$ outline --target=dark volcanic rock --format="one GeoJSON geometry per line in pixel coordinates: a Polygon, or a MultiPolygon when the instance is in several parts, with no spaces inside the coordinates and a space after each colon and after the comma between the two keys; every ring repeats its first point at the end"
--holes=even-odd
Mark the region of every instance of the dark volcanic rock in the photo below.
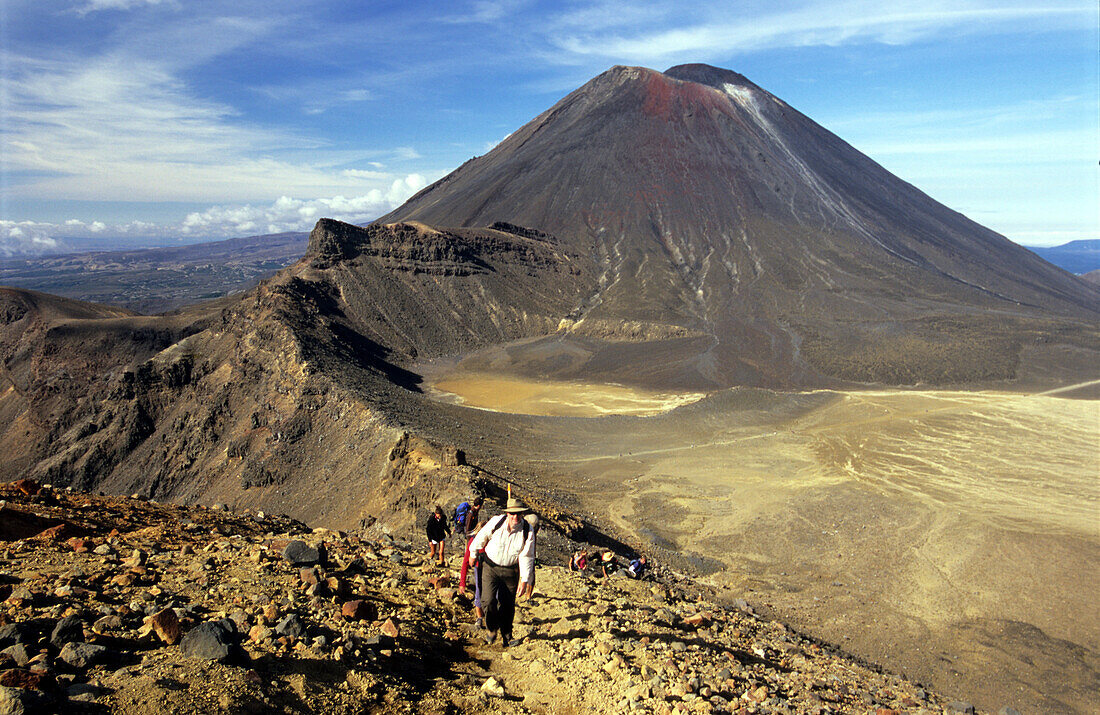
{"type": "Polygon", "coordinates": [[[205,660],[226,661],[234,654],[236,641],[236,633],[223,621],[209,621],[200,624],[185,634],[180,644],[181,652],[186,656],[205,660]]]}
{"type": "Polygon", "coordinates": [[[320,563],[324,561],[323,548],[313,547],[300,540],[293,540],[287,545],[283,551],[283,558],[293,565],[306,566],[320,563]]]}
{"type": "Polygon", "coordinates": [[[87,643],[75,642],[68,642],[61,650],[59,657],[62,661],[75,668],[83,669],[105,661],[110,655],[110,651],[106,647],[87,643]]]}
{"type": "Polygon", "coordinates": [[[84,632],[82,620],[74,616],[67,616],[59,621],[53,629],[50,635],[50,643],[56,648],[61,649],[67,644],[71,642],[78,642],[84,640],[84,632]]]}

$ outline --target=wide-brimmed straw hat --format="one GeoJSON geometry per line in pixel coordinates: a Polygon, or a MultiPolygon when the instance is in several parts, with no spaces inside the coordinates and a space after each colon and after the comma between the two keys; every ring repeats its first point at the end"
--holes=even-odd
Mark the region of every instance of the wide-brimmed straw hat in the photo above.
{"type": "Polygon", "coordinates": [[[528,512],[528,507],[520,500],[513,498],[509,498],[506,506],[503,511],[506,513],[522,514],[528,512]]]}
{"type": "Polygon", "coordinates": [[[613,552],[607,551],[609,552],[605,552],[602,556],[602,560],[605,561],[610,561],[614,556],[613,552]]]}

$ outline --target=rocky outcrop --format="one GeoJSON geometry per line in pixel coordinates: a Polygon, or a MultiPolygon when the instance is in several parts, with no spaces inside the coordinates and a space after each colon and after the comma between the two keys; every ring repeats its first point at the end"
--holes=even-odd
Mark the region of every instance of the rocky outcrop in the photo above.
{"type": "MultiPolygon", "coordinates": [[[[953,713],[970,708],[758,616],[748,604],[723,605],[706,596],[708,589],[658,567],[657,579],[645,582],[572,573],[557,565],[541,565],[534,598],[519,604],[514,647],[486,646],[474,622],[469,597],[457,590],[457,554],[444,569],[426,559],[420,543],[376,529],[337,533],[261,512],[161,505],[134,498],[104,498],[48,489],[30,496],[13,487],[0,487],[4,513],[18,512],[64,523],[82,536],[67,538],[56,528],[0,544],[0,704],[15,712],[99,708],[122,714],[156,710],[252,712],[290,710],[309,713],[395,712],[703,712],[726,713],[799,712],[953,713]],[[308,550],[314,558],[304,566],[297,556],[308,550]]],[[[408,456],[417,445],[394,446],[408,456]]]]}

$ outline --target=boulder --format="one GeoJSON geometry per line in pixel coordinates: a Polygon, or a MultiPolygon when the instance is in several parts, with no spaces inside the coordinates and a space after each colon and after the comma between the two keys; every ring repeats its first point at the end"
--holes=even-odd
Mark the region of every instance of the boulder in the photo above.
{"type": "Polygon", "coordinates": [[[305,542],[300,540],[292,540],[287,544],[282,553],[284,559],[293,565],[300,566],[310,566],[324,562],[324,551],[323,546],[314,547],[310,546],[305,542]]]}
{"type": "Polygon", "coordinates": [[[83,622],[75,616],[67,616],[59,621],[51,632],[50,639],[51,645],[58,649],[62,649],[67,643],[74,642],[82,642],[84,638],[83,622]]]}
{"type": "Polygon", "coordinates": [[[0,686],[0,715],[20,715],[50,712],[55,702],[54,698],[46,694],[32,690],[0,686]]]}
{"type": "Polygon", "coordinates": [[[180,644],[180,650],[186,656],[206,660],[224,662],[229,659],[233,652],[235,634],[224,621],[209,621],[200,624],[184,635],[180,644]]]}
{"type": "Polygon", "coordinates": [[[110,651],[106,647],[82,642],[70,642],[65,644],[60,653],[59,659],[74,668],[84,669],[105,661],[110,656],[110,651]]]}

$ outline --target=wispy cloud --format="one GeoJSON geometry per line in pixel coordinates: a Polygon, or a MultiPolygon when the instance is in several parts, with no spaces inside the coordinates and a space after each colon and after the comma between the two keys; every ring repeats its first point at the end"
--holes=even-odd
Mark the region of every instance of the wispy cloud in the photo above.
{"type": "Polygon", "coordinates": [[[622,20],[632,15],[618,3],[602,3],[585,11],[589,19],[583,24],[568,16],[559,18],[550,41],[569,55],[606,57],[640,63],[654,63],[686,57],[697,59],[770,49],[812,46],[837,46],[857,42],[907,44],[945,31],[961,34],[995,33],[1009,26],[1074,27],[1095,20],[1095,7],[1080,3],[1047,6],[1010,2],[932,2],[908,7],[868,0],[842,2],[752,4],[734,9],[709,3],[693,3],[690,9],[680,8],[662,17],[662,22],[646,26],[622,20]]]}
{"type": "Polygon", "coordinates": [[[91,0],[78,7],[77,12],[81,14],[86,14],[99,11],[110,10],[128,10],[137,7],[148,5],[153,5],[175,3],[176,0],[91,0]]]}

